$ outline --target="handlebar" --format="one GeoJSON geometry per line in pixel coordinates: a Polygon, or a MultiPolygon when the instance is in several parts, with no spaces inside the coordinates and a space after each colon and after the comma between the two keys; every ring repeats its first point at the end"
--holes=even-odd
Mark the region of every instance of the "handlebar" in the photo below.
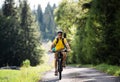
{"type": "Polygon", "coordinates": [[[65,50],[53,51],[54,52],[68,52],[67,49],[63,49],[65,50]]]}
{"type": "Polygon", "coordinates": [[[66,49],[62,49],[57,51],[54,49],[52,49],[52,51],[53,53],[58,52],[67,52],[69,51],[65,48],[66,49]]]}

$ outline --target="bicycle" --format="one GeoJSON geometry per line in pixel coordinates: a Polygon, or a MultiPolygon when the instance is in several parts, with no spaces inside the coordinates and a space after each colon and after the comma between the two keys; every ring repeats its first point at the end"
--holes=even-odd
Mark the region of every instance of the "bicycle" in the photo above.
{"type": "Polygon", "coordinates": [[[57,62],[58,63],[58,67],[59,79],[60,81],[62,79],[62,75],[63,67],[62,66],[63,56],[62,52],[67,52],[67,50],[65,49],[63,50],[57,51],[53,51],[54,53],[57,52],[58,54],[57,53],[58,57],[57,62]]]}

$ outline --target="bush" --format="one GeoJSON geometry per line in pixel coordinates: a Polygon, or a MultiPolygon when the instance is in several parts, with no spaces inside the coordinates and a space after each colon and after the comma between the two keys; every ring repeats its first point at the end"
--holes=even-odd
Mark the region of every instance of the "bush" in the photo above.
{"type": "Polygon", "coordinates": [[[30,60],[29,59],[25,59],[27,60],[23,61],[23,67],[30,67],[30,60]]]}

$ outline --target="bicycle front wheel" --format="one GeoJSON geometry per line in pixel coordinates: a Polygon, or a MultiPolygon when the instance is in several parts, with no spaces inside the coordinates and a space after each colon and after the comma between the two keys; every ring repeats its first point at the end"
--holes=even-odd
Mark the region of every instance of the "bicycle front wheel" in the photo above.
{"type": "Polygon", "coordinates": [[[58,68],[59,76],[59,80],[61,80],[62,76],[62,62],[60,58],[58,61],[58,68]]]}
{"type": "Polygon", "coordinates": [[[61,80],[62,76],[62,72],[60,70],[59,75],[59,80],[61,80]]]}

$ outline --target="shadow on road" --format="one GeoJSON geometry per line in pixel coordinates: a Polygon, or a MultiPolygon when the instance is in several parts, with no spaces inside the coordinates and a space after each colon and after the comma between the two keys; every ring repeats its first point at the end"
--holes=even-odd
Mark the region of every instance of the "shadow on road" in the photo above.
{"type": "Polygon", "coordinates": [[[67,67],[67,69],[66,67],[62,73],[62,80],[59,80],[57,76],[56,78],[54,75],[54,70],[51,71],[46,73],[43,78],[42,81],[39,82],[120,82],[120,77],[117,77],[106,74],[94,69],[88,68],[81,68],[71,67],[67,67]]]}
{"type": "Polygon", "coordinates": [[[58,79],[50,79],[46,80],[45,81],[43,80],[38,82],[58,82],[60,80],[58,79]]]}
{"type": "Polygon", "coordinates": [[[67,73],[63,74],[64,79],[70,78],[71,79],[78,79],[83,81],[81,82],[120,82],[120,77],[117,77],[113,76],[103,73],[100,72],[100,71],[93,69],[88,68],[90,69],[87,68],[82,68],[80,68],[84,70],[81,70],[70,73],[67,73]]]}

